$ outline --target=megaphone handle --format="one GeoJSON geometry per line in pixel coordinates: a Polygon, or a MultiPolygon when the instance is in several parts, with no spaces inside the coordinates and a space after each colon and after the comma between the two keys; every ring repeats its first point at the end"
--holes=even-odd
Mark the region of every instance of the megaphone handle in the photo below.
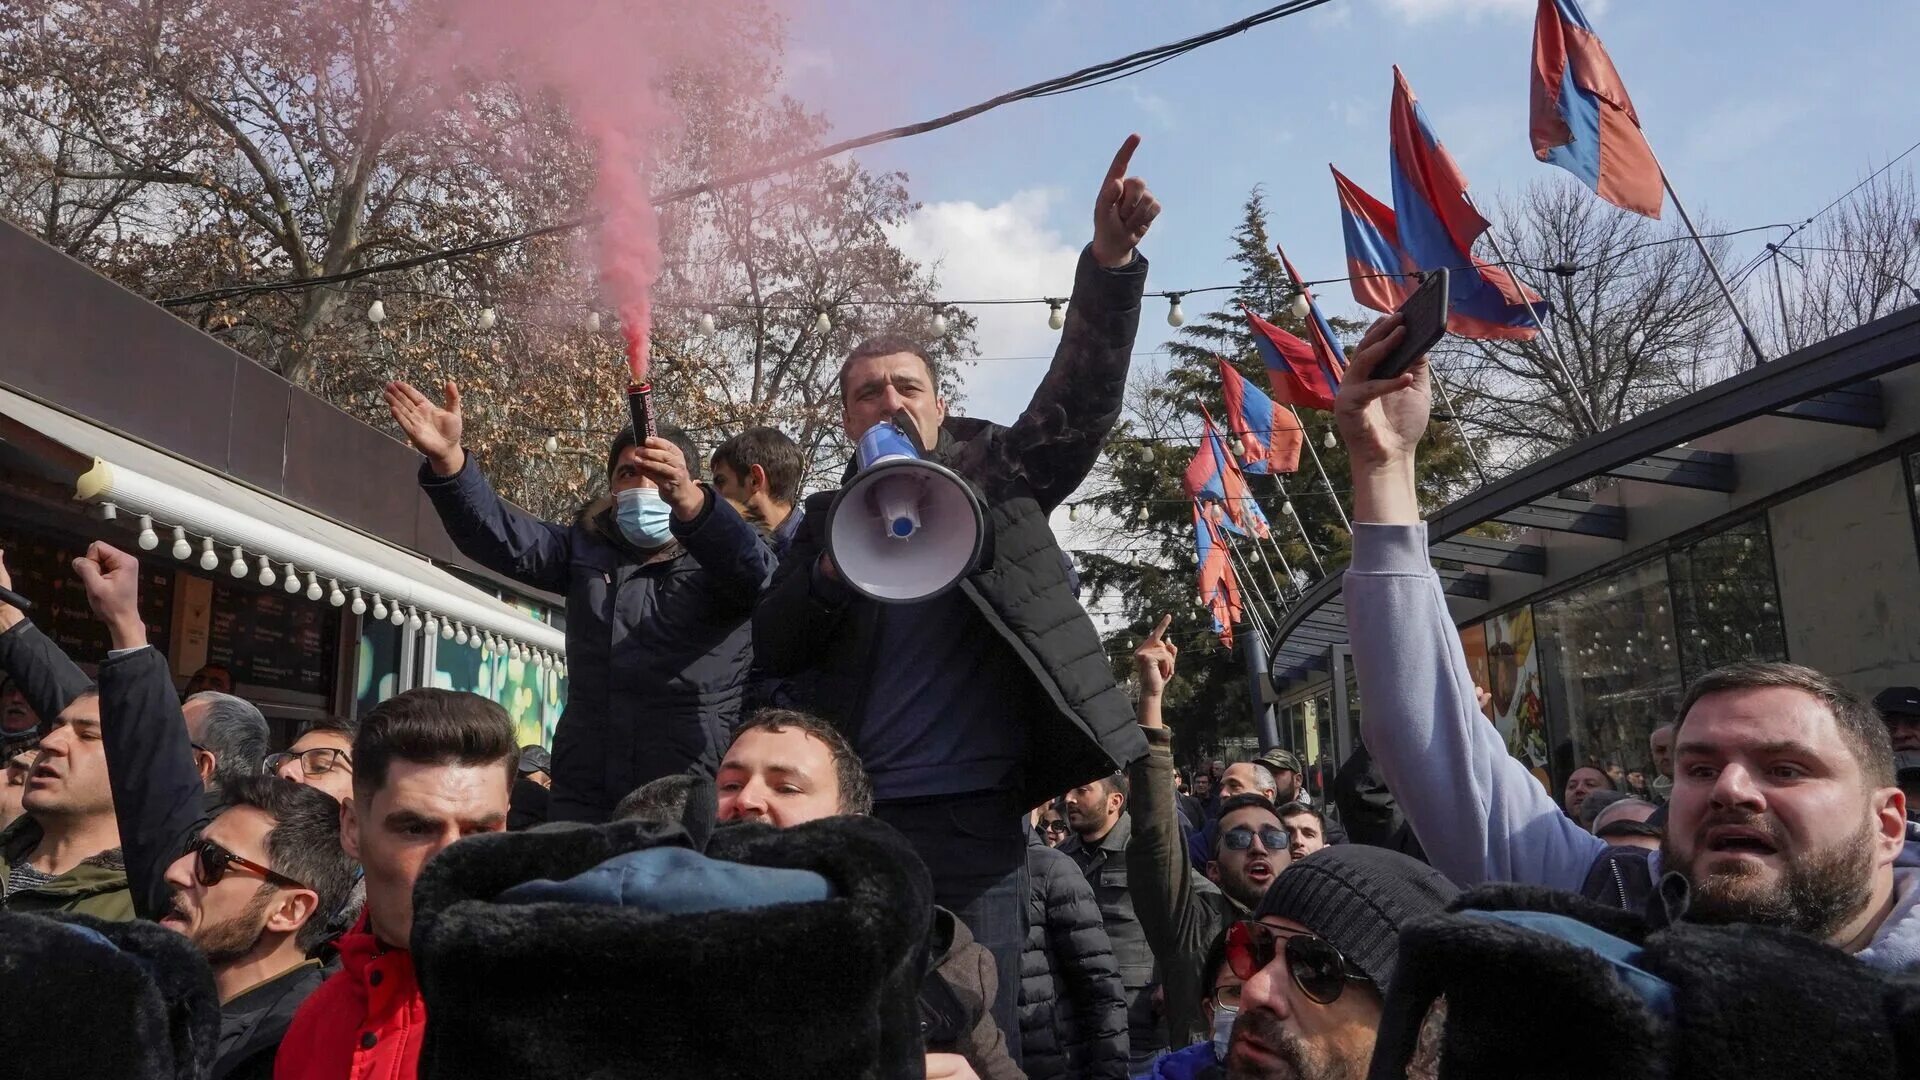
{"type": "Polygon", "coordinates": [[[923,444],[917,425],[909,412],[905,408],[897,409],[891,420],[896,429],[904,435],[913,446],[917,454],[924,457],[929,448],[923,444]]]}

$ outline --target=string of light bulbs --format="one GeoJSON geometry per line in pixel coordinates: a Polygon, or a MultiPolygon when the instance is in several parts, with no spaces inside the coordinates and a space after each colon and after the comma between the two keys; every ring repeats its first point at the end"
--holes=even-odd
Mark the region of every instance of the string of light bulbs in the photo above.
{"type": "MultiPolygon", "coordinates": [[[[226,543],[211,535],[200,535],[197,560],[192,536],[185,526],[166,523],[147,513],[137,516],[135,544],[143,553],[159,550],[162,530],[171,534],[170,556],[182,563],[192,562],[202,570],[214,574],[225,564],[229,575],[238,582],[251,579],[266,589],[279,584],[287,594],[349,610],[356,616],[370,615],[374,620],[441,638],[463,646],[471,643],[486,658],[497,656],[528,663],[547,671],[564,671],[565,658],[549,650],[427,610],[423,612],[417,604],[388,603],[382,594],[328,576],[323,587],[318,571],[298,569],[292,561],[277,561],[264,554],[247,552],[242,545],[226,543]]],[[[114,502],[103,502],[96,508],[100,520],[111,523],[120,519],[119,509],[114,502]]]]}

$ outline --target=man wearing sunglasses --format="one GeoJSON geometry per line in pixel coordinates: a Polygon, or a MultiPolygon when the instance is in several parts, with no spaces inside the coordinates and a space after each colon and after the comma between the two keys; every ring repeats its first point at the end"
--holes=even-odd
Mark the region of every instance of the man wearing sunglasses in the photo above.
{"type": "Polygon", "coordinates": [[[1272,802],[1258,792],[1232,795],[1221,802],[1204,877],[1192,869],[1177,818],[1170,730],[1163,722],[1162,700],[1175,671],[1178,648],[1164,637],[1172,617],[1164,615],[1134,655],[1140,695],[1137,717],[1149,745],[1149,755],[1131,767],[1134,831],[1127,855],[1136,918],[1160,967],[1171,1043],[1180,1047],[1207,1036],[1206,1018],[1198,1006],[1208,989],[1202,968],[1206,953],[1228,924],[1247,915],[1290,862],[1291,841],[1272,802]]]}
{"type": "Polygon", "coordinates": [[[304,729],[288,750],[268,755],[263,763],[267,774],[317,788],[343,803],[352,796],[353,775],[351,750],[354,730],[352,721],[334,717],[326,717],[312,722],[304,729]]]}
{"type": "Polygon", "coordinates": [[[327,916],[342,904],[352,886],[354,868],[339,839],[339,804],[320,791],[275,778],[251,776],[226,787],[227,807],[209,823],[189,850],[168,867],[164,880],[172,898],[159,923],[188,937],[211,965],[222,1009],[219,1051],[210,1075],[215,1080],[271,1076],[276,1051],[299,1005],[325,980],[319,961],[308,957],[327,937],[327,916]]]}
{"type": "Polygon", "coordinates": [[[1434,869],[1399,853],[1360,845],[1331,847],[1288,868],[1261,901],[1252,918],[1232,923],[1226,938],[1227,965],[1243,980],[1226,1063],[1228,1080],[1335,1080],[1366,1075],[1395,968],[1400,928],[1413,919],[1442,912],[1458,891],[1434,869]]]}

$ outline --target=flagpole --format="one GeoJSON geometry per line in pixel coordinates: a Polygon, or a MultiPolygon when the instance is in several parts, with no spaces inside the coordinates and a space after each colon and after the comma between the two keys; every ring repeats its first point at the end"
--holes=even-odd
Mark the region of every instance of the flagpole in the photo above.
{"type": "MultiPolygon", "coordinates": [[[[1294,571],[1270,529],[1267,536],[1263,538],[1272,552],[1281,562],[1289,583],[1293,582],[1294,571]]],[[[1301,591],[1296,584],[1295,589],[1297,596],[1301,591]]]]}
{"type": "MultiPolygon", "coordinates": [[[[1228,530],[1222,527],[1219,532],[1241,581],[1243,593],[1250,590],[1253,598],[1266,608],[1268,621],[1277,626],[1280,621],[1273,604],[1267,599],[1257,580],[1247,568],[1247,561],[1230,537],[1228,530]]],[[[1253,607],[1249,605],[1248,610],[1253,611],[1253,607]]]]}
{"type": "Polygon", "coordinates": [[[1660,172],[1663,186],[1676,211],[1723,295],[1743,335],[1745,342],[1758,363],[1764,364],[1768,359],[1759,344],[1718,265],[1707,249],[1690,216],[1667,175],[1649,146],[1648,151],[1660,172]]]}
{"type": "Polygon", "coordinates": [[[1483,487],[1490,483],[1479,456],[1465,430],[1450,394],[1447,390],[1437,370],[1430,360],[1428,370],[1434,386],[1439,390],[1444,406],[1452,417],[1456,432],[1460,437],[1483,487]]]}
{"type": "MultiPolygon", "coordinates": [[[[1544,319],[1528,293],[1533,291],[1507,257],[1499,242],[1496,229],[1490,227],[1484,233],[1499,263],[1519,286],[1522,299],[1535,323],[1539,335],[1548,341],[1549,349],[1563,376],[1567,379],[1571,395],[1596,435],[1601,429],[1598,420],[1587,402],[1584,389],[1573,374],[1558,346],[1557,335],[1549,331],[1544,319]]],[[[1463,198],[1478,213],[1478,208],[1471,198],[1463,192],[1463,198]]],[[[1465,272],[1474,272],[1470,265],[1465,272]]]]}
{"type": "Polygon", "coordinates": [[[1293,503],[1284,483],[1278,475],[1274,473],[1277,485],[1283,497],[1283,509],[1292,516],[1308,550],[1322,576],[1326,575],[1326,569],[1306,527],[1293,503]]]}
{"type": "Polygon", "coordinates": [[[1353,532],[1352,525],[1340,501],[1314,445],[1315,440],[1309,436],[1294,405],[1288,404],[1287,407],[1301,427],[1303,435],[1303,442],[1311,455],[1328,493],[1336,508],[1338,514],[1350,536],[1353,532]]]}
{"type": "MultiPolygon", "coordinates": [[[[1257,560],[1263,568],[1273,587],[1283,613],[1290,611],[1291,606],[1287,601],[1285,593],[1277,578],[1271,571],[1271,563],[1263,556],[1259,543],[1258,531],[1250,531],[1249,535],[1253,537],[1253,549],[1251,560],[1257,560]]],[[[1258,506],[1249,490],[1248,500],[1258,506]]],[[[1289,579],[1291,574],[1289,569],[1289,579]]]]}

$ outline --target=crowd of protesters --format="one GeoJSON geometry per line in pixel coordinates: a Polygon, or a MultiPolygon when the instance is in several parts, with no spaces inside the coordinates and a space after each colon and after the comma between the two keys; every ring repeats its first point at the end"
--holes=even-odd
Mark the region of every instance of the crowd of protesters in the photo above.
{"type": "Polygon", "coordinates": [[[1870,703],[1823,674],[1784,663],[1739,663],[1696,680],[1671,723],[1648,733],[1648,763],[1575,768],[1556,798],[1506,748],[1483,708],[1429,559],[1412,478],[1430,407],[1424,364],[1393,380],[1368,377],[1405,331],[1389,316],[1360,341],[1335,410],[1353,470],[1353,558],[1345,582],[1364,746],[1338,764],[1270,747],[1244,761],[1176,762],[1162,706],[1179,664],[1163,617],[1134,655],[1133,699],[1113,676],[1047,517],[1086,477],[1120,413],[1148,265],[1136,249],[1160,207],[1128,167],[1130,139],[1104,177],[1054,365],[1012,427],[947,415],[934,362],[914,341],[886,336],[853,349],[839,372],[847,436],[896,422],[980,492],[992,532],[982,564],[947,593],[910,604],[879,604],[846,584],[826,542],[836,491],[799,498],[802,452],[774,428],[749,429],[702,458],[683,431],[619,435],[607,455],[608,494],[563,526],[537,520],[497,497],[463,447],[459,396],[388,387],[392,415],[424,457],[419,479],[462,551],[491,570],[567,597],[569,699],[551,747],[519,746],[505,711],[473,693],[411,689],[356,719],[312,722],[286,747],[216,665],[178,686],[140,618],[138,560],[98,542],[72,567],[111,643],[104,656],[69,658],[18,609],[0,603],[0,1067],[19,1076],[370,1078],[529,1076],[1268,1078],[1814,1073],[1888,1077],[1920,1073],[1920,834],[1906,810],[1920,783],[1920,689],[1892,688],[1870,703]]]}

